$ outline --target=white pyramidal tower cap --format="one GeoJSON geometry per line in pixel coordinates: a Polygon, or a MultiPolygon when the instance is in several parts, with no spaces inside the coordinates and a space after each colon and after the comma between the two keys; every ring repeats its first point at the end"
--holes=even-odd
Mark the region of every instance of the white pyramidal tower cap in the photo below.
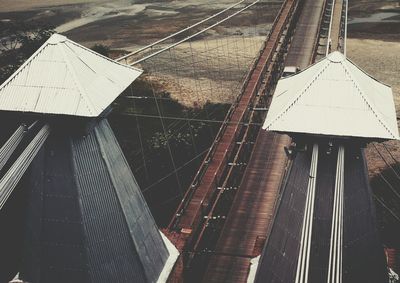
{"type": "Polygon", "coordinates": [[[56,114],[89,117],[97,117],[141,74],[142,70],[118,63],[70,40],[60,34],[54,34],[6,81],[0,87],[0,110],[41,113],[46,114],[56,114]]]}
{"type": "Polygon", "coordinates": [[[399,135],[393,96],[391,88],[379,82],[361,70],[339,52],[335,51],[322,60],[297,74],[280,80],[278,84],[267,116],[263,126],[266,130],[290,133],[300,133],[346,137],[358,137],[372,139],[399,139],[399,135]]]}

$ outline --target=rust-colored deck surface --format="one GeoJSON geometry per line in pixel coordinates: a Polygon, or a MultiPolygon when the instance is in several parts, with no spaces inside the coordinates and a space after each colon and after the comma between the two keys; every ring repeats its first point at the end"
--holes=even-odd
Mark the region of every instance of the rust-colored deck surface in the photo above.
{"type": "MultiPolygon", "coordinates": [[[[279,196],[279,190],[287,162],[283,147],[291,142],[288,136],[261,130],[256,141],[251,158],[229,214],[217,245],[215,254],[210,261],[203,282],[211,282],[215,283],[226,282],[245,283],[247,280],[251,258],[259,255],[258,242],[266,237],[274,214],[276,202],[279,196]]],[[[294,65],[304,68],[311,63],[316,46],[325,0],[306,0],[300,16],[288,55],[289,62],[285,65],[294,65]]]]}
{"type": "Polygon", "coordinates": [[[286,156],[283,150],[283,146],[287,145],[290,141],[289,136],[266,132],[262,130],[259,135],[243,180],[236,197],[218,243],[216,251],[217,254],[230,254],[233,256],[215,256],[211,259],[203,282],[246,282],[251,258],[255,257],[257,253],[256,243],[259,238],[264,242],[270,222],[272,218],[282,176],[286,163],[286,156]]]}
{"type": "Polygon", "coordinates": [[[287,16],[295,0],[287,0],[274,29],[265,45],[261,55],[248,81],[248,83],[232,115],[230,122],[227,126],[223,135],[217,144],[215,152],[211,161],[208,166],[200,184],[192,195],[189,203],[179,219],[179,228],[188,229],[196,228],[196,225],[202,215],[201,210],[203,204],[207,204],[211,192],[216,189],[216,182],[220,177],[227,163],[228,154],[232,149],[234,145],[236,135],[239,129],[242,118],[253,96],[256,94],[258,85],[262,82],[262,76],[267,64],[271,61],[276,47],[281,35],[282,29],[285,24],[287,16]]]}

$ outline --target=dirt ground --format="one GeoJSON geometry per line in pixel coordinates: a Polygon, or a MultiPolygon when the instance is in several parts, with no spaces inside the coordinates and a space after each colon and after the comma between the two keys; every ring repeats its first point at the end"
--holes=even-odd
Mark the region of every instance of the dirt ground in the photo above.
{"type": "Polygon", "coordinates": [[[67,5],[81,4],[92,3],[97,3],[108,2],[105,0],[29,0],[1,0],[0,5],[0,11],[5,12],[12,12],[32,10],[40,8],[53,7],[67,5]]]}
{"type": "MultiPolygon", "coordinates": [[[[38,21],[44,25],[54,27],[57,32],[62,33],[71,39],[87,46],[91,46],[97,43],[106,44],[113,48],[133,48],[144,44],[148,44],[205,18],[237,2],[236,0],[221,0],[217,1],[207,0],[146,0],[118,0],[114,1],[96,0],[75,0],[71,1],[63,0],[37,0],[33,1],[13,0],[1,0],[0,5],[0,20],[7,21],[38,21]]],[[[255,15],[259,14],[256,19],[264,23],[272,22],[279,8],[282,1],[264,0],[252,8],[229,21],[229,26],[240,28],[254,24],[255,15]]],[[[245,7],[241,4],[235,8],[245,7]]]]}
{"type": "MultiPolygon", "coordinates": [[[[235,0],[222,0],[218,1],[206,0],[118,0],[114,1],[98,0],[0,0],[0,20],[40,20],[55,27],[72,39],[89,47],[99,42],[115,48],[134,50],[202,19],[236,2],[235,0]]],[[[207,102],[231,102],[243,76],[252,62],[255,54],[278,10],[282,1],[271,1],[263,6],[246,13],[230,22],[205,34],[206,41],[200,40],[181,45],[165,55],[140,66],[149,72],[149,77],[160,81],[173,98],[188,106],[200,106],[207,102]],[[248,27],[254,25],[253,19],[262,12],[262,20],[259,24],[257,32],[253,31],[248,27]]],[[[400,110],[400,76],[398,72],[400,64],[400,1],[386,0],[379,1],[371,0],[350,1],[349,16],[349,24],[348,57],[370,74],[383,82],[392,86],[396,104],[400,110]]],[[[368,148],[367,153],[371,174],[378,172],[385,165],[374,148],[368,148]]],[[[391,151],[400,158],[400,147],[398,143],[388,142],[391,151]]]]}
{"type": "MultiPolygon", "coordinates": [[[[398,115],[399,117],[400,109],[400,75],[399,71],[400,61],[400,42],[389,42],[385,40],[357,39],[348,39],[347,54],[350,59],[372,76],[384,83],[390,85],[393,91],[394,99],[398,115]]],[[[379,151],[387,160],[393,163],[394,161],[383,145],[376,145],[379,150],[377,151],[374,145],[369,145],[366,151],[370,176],[372,176],[383,170],[387,166],[380,156],[378,152],[379,151]]],[[[398,160],[400,160],[400,142],[396,141],[390,141],[385,143],[385,144],[393,156],[398,160]]]]}
{"type": "Polygon", "coordinates": [[[206,39],[182,44],[171,50],[146,61],[139,66],[149,73],[149,78],[153,79],[162,84],[164,89],[169,92],[172,98],[189,107],[202,107],[206,102],[219,103],[232,103],[239,91],[245,77],[251,65],[265,38],[264,36],[254,36],[250,37],[240,36],[224,36],[214,39],[206,39]]]}

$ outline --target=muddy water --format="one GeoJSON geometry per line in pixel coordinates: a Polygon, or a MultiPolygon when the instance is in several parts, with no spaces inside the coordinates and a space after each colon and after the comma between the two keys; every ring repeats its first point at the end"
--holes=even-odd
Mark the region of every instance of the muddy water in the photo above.
{"type": "Polygon", "coordinates": [[[130,3],[118,2],[113,2],[109,3],[105,3],[100,5],[94,5],[82,11],[81,18],[70,21],[57,27],[56,30],[57,32],[62,33],[85,25],[90,23],[95,22],[100,20],[109,19],[122,16],[133,16],[145,10],[148,4],[137,4],[131,5],[130,3]]]}
{"type": "Polygon", "coordinates": [[[396,23],[400,22],[400,11],[399,13],[395,12],[378,12],[380,13],[375,13],[367,17],[357,17],[349,20],[349,24],[371,23],[378,23],[382,22],[391,23],[396,23]]]}

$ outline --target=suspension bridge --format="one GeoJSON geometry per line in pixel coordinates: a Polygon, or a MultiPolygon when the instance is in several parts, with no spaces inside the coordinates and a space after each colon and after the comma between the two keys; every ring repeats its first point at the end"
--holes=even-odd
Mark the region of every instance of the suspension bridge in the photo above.
{"type": "MultiPolygon", "coordinates": [[[[102,57],[59,35],[55,35],[0,87],[0,110],[13,113],[23,122],[1,148],[0,206],[5,224],[12,222],[12,205],[19,201],[14,192],[27,190],[27,221],[23,213],[18,218],[29,227],[21,232],[23,239],[2,239],[2,243],[11,243],[4,254],[10,265],[0,277],[5,280],[17,272],[28,282],[282,282],[366,282],[372,278],[374,283],[387,281],[386,265],[378,235],[363,150],[366,143],[371,143],[385,162],[391,167],[380,147],[376,142],[398,138],[397,124],[393,125],[391,92],[368,77],[361,82],[382,92],[389,106],[384,109],[362,93],[365,85],[360,85],[360,71],[346,60],[347,16],[348,2],[344,0],[286,0],[278,3],[242,0],[178,32],[115,60],[102,57]],[[172,177],[176,180],[176,197],[180,202],[168,226],[159,232],[107,121],[111,103],[125,89],[134,106],[136,100],[154,100],[156,114],[126,113],[134,116],[159,120],[173,171],[159,181],[172,177]],[[363,124],[360,120],[349,132],[324,125],[306,128],[320,117],[304,114],[290,120],[301,98],[280,102],[286,94],[303,95],[321,80],[336,79],[339,65],[347,68],[344,75],[358,80],[354,87],[364,99],[365,119],[377,124],[376,129],[355,131],[363,124]],[[188,189],[183,187],[179,171],[189,163],[177,164],[168,136],[172,128],[188,127],[194,145],[191,122],[221,123],[210,148],[196,154],[195,159],[204,158],[188,189]],[[161,97],[156,94],[161,85],[172,93],[197,97],[197,102],[212,95],[233,102],[222,121],[214,121],[207,112],[205,118],[164,116],[161,97]],[[201,38],[217,28],[237,28],[235,20],[253,10],[252,24],[224,38],[201,38]],[[153,96],[137,96],[129,86],[142,72],[136,67],[143,68],[153,96]],[[281,5],[273,24],[268,26],[261,8],[267,5],[281,5]],[[302,72],[279,81],[285,66],[298,67],[302,72]],[[43,73],[43,67],[53,71],[52,78],[43,73]],[[326,79],[324,71],[334,69],[326,79]],[[11,256],[16,246],[19,252],[11,256]],[[283,106],[289,107],[279,115],[283,106]]],[[[141,130],[138,123],[139,154],[147,173],[141,130]]],[[[319,92],[329,93],[321,82],[319,92]]],[[[387,181],[388,187],[398,194],[397,189],[387,181]]]]}

